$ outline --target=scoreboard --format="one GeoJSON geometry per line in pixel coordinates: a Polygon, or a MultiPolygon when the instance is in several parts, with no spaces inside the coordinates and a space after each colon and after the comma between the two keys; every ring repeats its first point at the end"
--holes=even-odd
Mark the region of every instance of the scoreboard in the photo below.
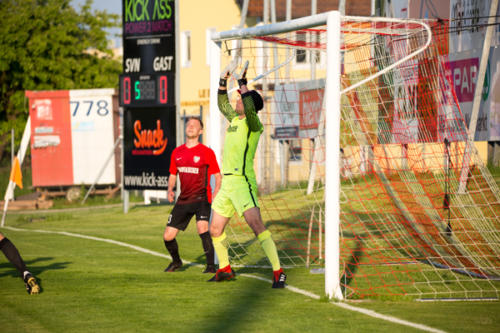
{"type": "Polygon", "coordinates": [[[175,86],[174,74],[166,73],[161,73],[159,74],[124,74],[120,75],[120,89],[119,87],[120,94],[119,98],[120,106],[129,107],[144,107],[167,106],[175,106],[175,86]]]}
{"type": "Polygon", "coordinates": [[[176,61],[176,49],[177,43],[176,20],[178,0],[122,0],[123,35],[123,71],[119,78],[119,104],[123,107],[124,169],[123,183],[126,190],[134,189],[141,190],[149,189],[166,190],[168,186],[169,168],[171,153],[176,146],[177,124],[176,78],[178,71],[176,61]]]}
{"type": "Polygon", "coordinates": [[[176,105],[175,96],[176,55],[175,8],[175,0],[152,0],[148,1],[138,0],[123,0],[123,71],[119,81],[119,100],[120,106],[131,108],[172,106],[176,105]]]}

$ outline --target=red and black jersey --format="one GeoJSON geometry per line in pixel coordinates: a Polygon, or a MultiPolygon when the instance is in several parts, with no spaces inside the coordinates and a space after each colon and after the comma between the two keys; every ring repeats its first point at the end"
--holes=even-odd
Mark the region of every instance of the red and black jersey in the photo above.
{"type": "Polygon", "coordinates": [[[214,153],[210,148],[200,143],[193,147],[189,148],[184,144],[174,149],[171,156],[170,170],[170,174],[175,175],[179,173],[181,188],[181,192],[177,202],[180,203],[188,203],[202,201],[208,201],[210,204],[212,200],[212,192],[210,184],[210,176],[220,172],[219,167],[214,153]]]}

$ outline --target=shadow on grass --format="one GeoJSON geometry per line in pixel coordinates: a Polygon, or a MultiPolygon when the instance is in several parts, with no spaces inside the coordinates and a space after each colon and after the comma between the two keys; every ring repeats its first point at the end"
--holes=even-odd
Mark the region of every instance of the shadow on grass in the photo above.
{"type": "MultiPolygon", "coordinates": [[[[259,308],[263,306],[264,301],[269,298],[269,294],[274,292],[279,294],[280,290],[272,289],[270,284],[263,284],[262,281],[257,281],[238,276],[243,273],[255,273],[255,269],[245,268],[236,270],[236,281],[209,283],[215,287],[219,287],[220,284],[235,283],[244,284],[244,289],[238,291],[237,295],[230,297],[226,294],[222,297],[228,297],[229,302],[222,302],[216,307],[212,309],[210,318],[206,320],[206,326],[201,332],[245,331],[244,327],[248,321],[255,319],[255,313],[259,312],[259,308]]],[[[262,327],[263,331],[269,330],[273,330],[273,327],[262,327]]]]}
{"type": "MultiPolygon", "coordinates": [[[[33,274],[38,278],[38,275],[45,271],[52,270],[56,270],[65,269],[71,262],[55,262],[50,264],[44,265],[40,264],[41,262],[53,260],[53,257],[40,257],[32,260],[24,261],[29,271],[33,274]]],[[[10,262],[0,263],[0,271],[6,269],[5,272],[0,273],[0,277],[8,276],[15,277],[20,277],[20,274],[10,262]]]]}
{"type": "Polygon", "coordinates": [[[355,241],[356,247],[351,253],[351,257],[347,258],[345,262],[344,273],[341,278],[341,284],[342,294],[345,294],[346,289],[355,276],[364,253],[363,250],[363,242],[357,238],[355,241]]]}

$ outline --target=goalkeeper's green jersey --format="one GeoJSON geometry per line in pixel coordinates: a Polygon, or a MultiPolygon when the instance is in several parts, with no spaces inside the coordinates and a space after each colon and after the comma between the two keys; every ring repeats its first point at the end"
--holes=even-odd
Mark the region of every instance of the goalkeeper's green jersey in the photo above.
{"type": "Polygon", "coordinates": [[[257,115],[252,97],[249,93],[242,94],[242,99],[244,107],[245,118],[241,119],[232,107],[229,102],[226,90],[219,90],[218,95],[218,106],[223,115],[229,120],[230,124],[226,131],[223,153],[222,173],[225,175],[241,175],[255,179],[255,173],[253,165],[254,158],[259,139],[263,131],[263,126],[257,115]]]}

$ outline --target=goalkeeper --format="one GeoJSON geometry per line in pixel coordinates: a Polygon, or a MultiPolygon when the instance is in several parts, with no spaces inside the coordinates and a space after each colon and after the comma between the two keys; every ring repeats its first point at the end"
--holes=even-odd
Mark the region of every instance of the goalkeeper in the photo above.
{"type": "Polygon", "coordinates": [[[259,139],[264,129],[256,113],[263,108],[263,98],[254,90],[248,90],[246,75],[246,69],[247,63],[238,82],[241,96],[237,101],[235,110],[230,104],[227,93],[227,81],[231,74],[232,70],[225,70],[221,76],[218,93],[218,107],[230,124],[226,131],[223,153],[223,176],[221,188],[213,202],[213,215],[210,230],[215,251],[219,260],[219,267],[214,277],[208,281],[218,281],[231,280],[236,276],[229,263],[228,252],[225,242],[226,236],[224,229],[235,211],[244,218],[258,239],[273,268],[273,288],[285,288],[286,276],[281,268],[276,247],[269,230],[267,230],[263,223],[257,199],[257,185],[253,162],[259,139]]]}

